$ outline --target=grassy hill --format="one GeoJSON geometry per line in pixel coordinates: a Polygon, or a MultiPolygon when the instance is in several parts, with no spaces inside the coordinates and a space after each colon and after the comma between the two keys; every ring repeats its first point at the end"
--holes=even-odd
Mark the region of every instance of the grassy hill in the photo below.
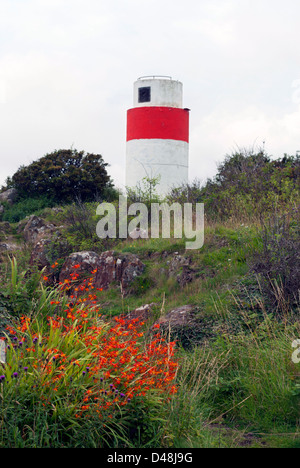
{"type": "Polygon", "coordinates": [[[100,240],[95,234],[97,203],[77,203],[54,208],[42,208],[35,213],[45,222],[56,225],[60,235],[52,233],[44,255],[57,275],[69,253],[83,251],[129,253],[136,255],[145,265],[144,273],[134,279],[127,295],[117,283],[104,290],[92,290],[92,279],[83,296],[72,298],[64,286],[49,284],[44,271],[28,266],[33,249],[24,240],[25,219],[4,226],[1,234],[3,242],[13,242],[21,248],[2,254],[1,270],[0,311],[2,330],[9,324],[11,352],[1,380],[0,447],[16,446],[25,447],[186,447],[299,447],[299,365],[293,357],[293,341],[300,339],[299,304],[300,266],[299,250],[299,159],[287,156],[274,162],[262,153],[252,154],[239,153],[227,158],[219,168],[216,178],[202,185],[197,182],[172,190],[169,202],[205,202],[205,243],[200,250],[185,250],[185,239],[100,240]],[[190,321],[165,328],[152,328],[180,306],[190,306],[190,321]],[[131,329],[122,320],[135,310],[151,303],[151,313],[139,329],[134,322],[131,329]],[[96,343],[108,359],[102,368],[95,364],[96,343]],[[109,400],[111,388],[129,397],[127,403],[118,397],[109,400]],[[72,375],[75,364],[78,372],[72,375]]]}

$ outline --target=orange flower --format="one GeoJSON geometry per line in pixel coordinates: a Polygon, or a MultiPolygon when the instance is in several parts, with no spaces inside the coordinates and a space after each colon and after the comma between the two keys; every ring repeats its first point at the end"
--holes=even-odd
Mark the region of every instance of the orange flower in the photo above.
{"type": "MultiPolygon", "coordinates": [[[[88,291],[93,288],[92,278],[88,278],[76,285],[75,294],[69,295],[69,303],[62,299],[71,282],[78,279],[80,275],[72,273],[64,285],[60,283],[61,300],[51,301],[51,305],[57,305],[56,314],[48,318],[49,332],[42,336],[33,333],[34,338],[39,336],[39,344],[43,343],[42,355],[47,357],[46,362],[36,346],[23,347],[22,354],[30,353],[31,366],[43,375],[42,385],[49,391],[62,392],[70,376],[70,368],[73,380],[84,377],[85,390],[79,403],[76,418],[86,417],[91,409],[101,418],[114,416],[114,412],[120,407],[129,404],[131,399],[148,394],[153,391],[168,398],[178,390],[174,382],[178,367],[178,361],[175,355],[176,343],[167,341],[157,332],[150,341],[145,343],[144,334],[141,327],[145,324],[138,319],[129,320],[123,316],[117,317],[114,322],[98,322],[100,307],[96,307],[97,297],[88,291]],[[85,349],[77,360],[66,351],[69,338],[85,349]],[[51,337],[55,332],[63,339],[55,341],[56,347],[51,347],[51,337]]],[[[35,328],[29,317],[22,316],[17,330],[11,330],[21,342],[24,338],[23,333],[35,328]]],[[[157,324],[153,327],[158,330],[161,326],[157,324]]],[[[81,265],[74,265],[77,270],[81,265]]],[[[97,290],[103,292],[103,287],[97,290]]]]}

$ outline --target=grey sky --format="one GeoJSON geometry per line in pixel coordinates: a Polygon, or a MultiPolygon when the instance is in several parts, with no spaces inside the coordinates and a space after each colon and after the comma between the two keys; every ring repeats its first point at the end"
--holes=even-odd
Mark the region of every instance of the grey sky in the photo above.
{"type": "Polygon", "coordinates": [[[140,76],[157,74],[170,75],[184,83],[184,106],[191,108],[190,121],[190,179],[197,178],[204,179],[215,174],[217,163],[238,146],[265,145],[267,152],[278,158],[285,152],[293,154],[300,149],[300,87],[299,32],[300,0],[128,0],[0,0],[0,185],[23,164],[27,164],[56,149],[73,147],[77,149],[101,154],[110,165],[109,171],[118,187],[124,187],[125,180],[126,112],[132,105],[133,82],[140,76]]]}

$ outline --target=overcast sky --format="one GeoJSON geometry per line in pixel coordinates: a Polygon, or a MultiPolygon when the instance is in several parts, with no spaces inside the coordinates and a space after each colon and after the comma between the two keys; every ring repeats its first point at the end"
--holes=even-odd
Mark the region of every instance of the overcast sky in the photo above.
{"type": "Polygon", "coordinates": [[[190,107],[190,181],[195,177],[203,180],[214,175],[218,162],[238,147],[262,146],[264,141],[266,151],[275,158],[300,151],[300,75],[299,34],[300,0],[6,0],[0,1],[0,185],[22,165],[26,165],[57,149],[71,147],[88,152],[100,153],[110,165],[109,172],[118,187],[123,188],[125,183],[126,112],[133,104],[133,82],[142,75],[163,74],[183,82],[184,107],[190,107]]]}

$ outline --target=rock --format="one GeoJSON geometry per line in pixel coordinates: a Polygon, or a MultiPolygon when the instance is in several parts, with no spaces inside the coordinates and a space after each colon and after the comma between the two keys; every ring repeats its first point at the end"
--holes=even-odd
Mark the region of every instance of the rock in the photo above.
{"type": "Polygon", "coordinates": [[[51,211],[55,214],[59,214],[64,212],[63,208],[59,207],[55,207],[51,208],[51,211]]]}
{"type": "Polygon", "coordinates": [[[0,202],[5,202],[11,204],[12,204],[15,202],[18,195],[18,193],[16,189],[12,188],[0,193],[0,202]]]}
{"type": "Polygon", "coordinates": [[[74,272],[74,266],[79,265],[81,266],[76,270],[83,279],[83,274],[90,274],[99,266],[100,262],[100,257],[97,253],[90,251],[83,251],[81,252],[75,252],[68,256],[62,267],[59,277],[59,281],[63,283],[66,280],[70,279],[70,274],[74,272]]]}
{"type": "Polygon", "coordinates": [[[169,269],[169,273],[168,271],[169,276],[176,276],[177,282],[183,287],[188,283],[193,281],[194,277],[194,271],[191,266],[191,258],[182,256],[175,252],[174,257],[168,262],[169,269]]]}
{"type": "Polygon", "coordinates": [[[122,291],[126,294],[128,291],[130,283],[134,280],[134,278],[143,273],[145,266],[134,254],[118,254],[113,251],[106,251],[99,255],[95,252],[87,251],[85,252],[79,252],[71,254],[64,263],[60,272],[59,281],[63,282],[70,277],[70,275],[74,270],[74,265],[81,265],[76,271],[81,275],[85,273],[91,274],[92,271],[97,270],[94,277],[93,287],[100,289],[107,289],[115,282],[121,285],[122,291]]]}
{"type": "Polygon", "coordinates": [[[33,215],[29,217],[29,218],[24,228],[23,234],[25,241],[31,244],[35,244],[41,240],[47,238],[51,237],[53,233],[57,232],[57,227],[50,223],[46,223],[43,219],[33,215]]]}
{"type": "Polygon", "coordinates": [[[182,256],[175,252],[173,258],[169,261],[168,266],[169,264],[169,275],[171,276],[177,273],[180,268],[184,267],[188,267],[191,263],[191,259],[187,257],[182,256]]]}
{"type": "Polygon", "coordinates": [[[0,204],[0,214],[4,213],[5,209],[4,211],[4,206],[0,204]]]}
{"type": "Polygon", "coordinates": [[[145,266],[138,257],[132,254],[128,254],[130,255],[125,255],[118,257],[117,262],[118,267],[116,273],[116,279],[120,281],[123,289],[126,290],[134,279],[139,276],[144,272],[145,266]]]}
{"type": "Polygon", "coordinates": [[[49,223],[46,223],[40,218],[34,216],[29,219],[24,230],[24,239],[30,244],[31,250],[31,254],[29,262],[29,266],[37,266],[40,270],[45,268],[45,275],[50,277],[52,281],[56,275],[50,267],[54,260],[53,259],[54,251],[57,258],[69,254],[70,249],[65,239],[61,235],[57,227],[49,223]]]}
{"type": "Polygon", "coordinates": [[[21,248],[21,246],[18,246],[20,245],[9,243],[3,242],[1,243],[0,244],[0,252],[11,252],[22,249],[21,248]]]}
{"type": "Polygon", "coordinates": [[[202,314],[197,306],[189,305],[182,305],[172,310],[167,314],[157,320],[151,328],[153,332],[157,331],[155,325],[160,325],[160,332],[168,336],[172,340],[176,340],[184,349],[189,349],[202,343],[205,342],[212,337],[216,336],[216,332],[214,320],[213,318],[209,318],[202,314]]]}
{"type": "MultiPolygon", "coordinates": [[[[14,237],[11,233],[12,232],[11,227],[9,222],[0,222],[0,254],[13,252],[21,249],[23,247],[18,243],[16,243],[14,237]]],[[[1,262],[3,258],[1,255],[1,262]]]]}
{"type": "Polygon", "coordinates": [[[118,254],[113,251],[108,251],[101,254],[98,269],[95,280],[95,284],[97,288],[107,289],[113,281],[120,284],[124,293],[126,293],[130,284],[135,278],[143,273],[145,266],[135,254],[118,254]]]}
{"type": "Polygon", "coordinates": [[[155,323],[159,323],[162,327],[167,328],[172,327],[170,328],[178,327],[187,326],[185,325],[193,324],[194,320],[194,315],[195,307],[191,305],[184,305],[174,309],[164,316],[159,318],[159,320],[155,323]]]}
{"type": "Polygon", "coordinates": [[[149,256],[151,260],[159,260],[161,256],[160,252],[153,252],[152,254],[151,252],[149,256]]]}
{"type": "Polygon", "coordinates": [[[150,303],[152,304],[147,304],[142,306],[138,308],[126,315],[126,320],[138,319],[143,322],[149,320],[152,316],[153,318],[153,309],[158,305],[155,303],[150,303]]]}
{"type": "Polygon", "coordinates": [[[187,284],[192,282],[194,278],[194,271],[187,267],[183,267],[183,270],[181,274],[178,274],[176,278],[178,283],[181,287],[183,287],[187,284]]]}
{"type": "Polygon", "coordinates": [[[29,261],[29,265],[38,267],[39,270],[42,270],[44,268],[49,269],[50,265],[50,263],[47,257],[47,252],[48,252],[51,241],[50,239],[41,239],[40,241],[36,242],[32,249],[31,256],[29,261]]]}
{"type": "Polygon", "coordinates": [[[57,229],[57,227],[50,223],[46,223],[43,219],[36,216],[37,215],[31,215],[28,219],[25,225],[22,222],[19,226],[18,232],[23,231],[23,236],[26,242],[31,245],[32,248],[31,252],[31,256],[29,261],[29,265],[38,267],[39,270],[46,268],[48,274],[50,274],[50,261],[48,258],[48,254],[50,250],[54,235],[60,235],[57,229]]]}

